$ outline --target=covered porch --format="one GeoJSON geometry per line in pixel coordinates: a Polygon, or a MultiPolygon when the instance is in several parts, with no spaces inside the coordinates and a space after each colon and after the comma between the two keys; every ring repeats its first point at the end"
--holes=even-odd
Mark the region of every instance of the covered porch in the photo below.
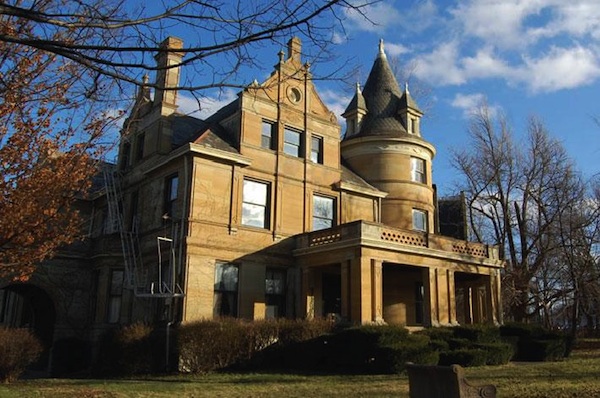
{"type": "Polygon", "coordinates": [[[298,313],[310,318],[334,315],[352,323],[384,323],[415,327],[477,323],[501,323],[500,283],[499,272],[504,263],[498,259],[496,248],[439,236],[391,228],[380,224],[357,221],[333,228],[309,233],[298,236],[294,255],[302,273],[298,313]]]}

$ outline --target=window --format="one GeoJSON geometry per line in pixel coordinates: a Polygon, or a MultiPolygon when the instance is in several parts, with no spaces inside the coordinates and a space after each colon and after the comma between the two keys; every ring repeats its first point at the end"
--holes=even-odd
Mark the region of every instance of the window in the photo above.
{"type": "Polygon", "coordinates": [[[286,274],[284,270],[267,268],[266,272],[265,285],[266,314],[266,318],[276,318],[285,316],[285,309],[286,305],[285,296],[285,286],[286,274]]]}
{"type": "Polygon", "coordinates": [[[264,228],[269,228],[269,184],[250,180],[244,180],[243,184],[242,225],[264,228]]]}
{"type": "Polygon", "coordinates": [[[129,230],[133,232],[137,232],[139,227],[139,220],[140,222],[138,211],[139,194],[138,191],[134,191],[131,195],[130,207],[129,216],[129,230]]]}
{"type": "Polygon", "coordinates": [[[215,270],[214,299],[213,316],[229,316],[236,317],[238,310],[238,265],[230,263],[217,262],[215,270]]]}
{"type": "Polygon", "coordinates": [[[179,183],[177,174],[175,174],[170,176],[165,179],[165,192],[164,213],[163,217],[168,218],[174,218],[175,205],[178,195],[178,187],[179,183]]]}
{"type": "Polygon", "coordinates": [[[413,229],[418,231],[427,232],[428,230],[427,225],[428,227],[427,216],[427,212],[421,210],[413,209],[413,229]]]}
{"type": "Polygon", "coordinates": [[[422,282],[416,282],[415,287],[415,324],[423,324],[424,320],[424,286],[422,282]]]}
{"type": "Polygon", "coordinates": [[[425,161],[422,159],[414,157],[411,157],[411,179],[413,182],[426,183],[425,161]]]}
{"type": "Polygon", "coordinates": [[[118,323],[120,318],[120,314],[122,295],[123,284],[123,280],[124,272],[121,270],[112,270],[111,275],[109,292],[107,314],[107,323],[118,323]]]}
{"type": "Polygon", "coordinates": [[[120,169],[123,170],[127,168],[130,164],[131,145],[130,142],[125,142],[122,148],[120,163],[120,169]]]}
{"type": "Polygon", "coordinates": [[[330,228],[334,225],[335,216],[334,201],[335,199],[316,195],[313,196],[313,231],[330,228]]]}
{"type": "Polygon", "coordinates": [[[275,124],[271,122],[263,120],[262,122],[261,141],[261,147],[267,149],[276,150],[276,133],[275,124]]]}
{"type": "Polygon", "coordinates": [[[311,139],[311,147],[310,158],[312,162],[322,164],[323,162],[323,158],[322,154],[323,150],[323,139],[320,137],[316,136],[312,136],[311,139]]]}
{"type": "Polygon", "coordinates": [[[302,135],[301,132],[285,127],[284,132],[284,145],[283,150],[286,154],[297,157],[302,157],[302,150],[301,139],[302,135]]]}
{"type": "Polygon", "coordinates": [[[136,161],[137,161],[141,160],[144,156],[145,136],[143,133],[139,135],[138,134],[136,145],[136,161]]]}

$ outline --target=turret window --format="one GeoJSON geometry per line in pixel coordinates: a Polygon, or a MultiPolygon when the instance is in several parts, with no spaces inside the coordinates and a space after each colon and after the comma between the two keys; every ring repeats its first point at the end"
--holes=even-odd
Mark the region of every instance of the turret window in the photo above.
{"type": "Polygon", "coordinates": [[[422,159],[414,157],[411,157],[411,181],[426,184],[426,170],[425,161],[422,159]]]}
{"type": "Polygon", "coordinates": [[[415,209],[414,208],[412,212],[413,220],[413,229],[417,231],[423,232],[427,232],[428,230],[428,221],[427,212],[422,210],[415,209]]]}

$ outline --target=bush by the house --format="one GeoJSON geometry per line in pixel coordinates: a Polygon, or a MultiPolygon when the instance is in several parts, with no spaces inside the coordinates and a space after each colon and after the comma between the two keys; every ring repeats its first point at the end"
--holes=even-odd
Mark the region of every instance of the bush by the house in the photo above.
{"type": "Polygon", "coordinates": [[[296,343],[274,345],[259,355],[259,361],[254,362],[254,370],[283,370],[316,373],[367,374],[398,373],[404,370],[406,362],[411,362],[423,364],[436,364],[438,360],[438,353],[429,344],[429,337],[421,335],[410,335],[405,328],[394,326],[361,326],[338,331],[309,340],[296,343]]]}
{"type": "Polygon", "coordinates": [[[487,353],[485,350],[477,348],[463,348],[455,350],[440,352],[439,365],[446,366],[457,364],[465,367],[486,365],[487,357],[487,353]]]}
{"type": "Polygon", "coordinates": [[[38,358],[42,351],[42,346],[38,339],[27,329],[20,329],[0,328],[0,382],[7,383],[17,380],[19,376],[23,373],[27,366],[31,364],[38,358]]]}
{"type": "Polygon", "coordinates": [[[509,323],[500,327],[500,332],[503,339],[512,344],[516,349],[514,360],[523,361],[552,361],[561,359],[569,355],[569,350],[568,337],[561,332],[547,330],[538,325],[534,325],[515,323],[509,323]]]}
{"type": "Polygon", "coordinates": [[[469,325],[465,326],[434,328],[425,329],[420,333],[432,337],[430,345],[440,352],[440,365],[449,365],[454,363],[464,366],[495,365],[504,364],[509,362],[515,351],[511,344],[502,341],[498,327],[487,325],[469,325]]]}
{"type": "Polygon", "coordinates": [[[206,372],[235,366],[239,369],[247,369],[263,362],[264,354],[258,353],[275,344],[286,345],[311,339],[328,332],[333,328],[331,322],[317,320],[313,321],[301,320],[266,320],[250,322],[228,318],[214,321],[207,320],[183,325],[179,328],[177,342],[181,369],[192,373],[206,372]]]}
{"type": "Polygon", "coordinates": [[[141,323],[135,323],[123,327],[117,330],[111,330],[104,335],[100,343],[100,347],[95,365],[92,370],[95,375],[102,376],[124,376],[153,373],[158,371],[158,356],[164,352],[165,341],[156,341],[155,336],[156,330],[151,326],[141,323]]]}

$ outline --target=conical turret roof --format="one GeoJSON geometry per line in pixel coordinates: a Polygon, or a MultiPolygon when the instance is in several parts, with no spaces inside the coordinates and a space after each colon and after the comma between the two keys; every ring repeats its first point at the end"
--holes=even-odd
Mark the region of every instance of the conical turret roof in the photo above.
{"type": "Polygon", "coordinates": [[[341,116],[344,116],[356,110],[360,110],[367,111],[365,100],[360,88],[360,84],[358,82],[356,85],[356,90],[354,95],[352,99],[344,112],[341,116]]]}
{"type": "Polygon", "coordinates": [[[388,136],[403,135],[407,133],[405,128],[398,113],[403,95],[389,64],[383,48],[383,40],[380,44],[379,53],[374,63],[362,93],[365,101],[368,112],[363,121],[358,136],[388,136]]]}

